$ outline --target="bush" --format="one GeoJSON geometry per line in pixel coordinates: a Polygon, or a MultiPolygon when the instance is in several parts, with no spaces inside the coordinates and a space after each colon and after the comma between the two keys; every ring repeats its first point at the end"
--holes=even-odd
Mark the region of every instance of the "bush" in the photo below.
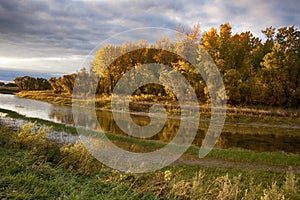
{"type": "Polygon", "coordinates": [[[78,141],[74,144],[66,144],[61,147],[60,150],[63,154],[63,156],[64,156],[62,165],[64,165],[69,169],[73,169],[77,171],[79,173],[84,175],[88,175],[96,173],[102,168],[102,165],[93,157],[90,154],[87,150],[82,142],[78,141]]]}
{"type": "Polygon", "coordinates": [[[0,131],[0,145],[3,146],[10,146],[11,142],[10,143],[10,139],[15,133],[9,129],[10,128],[2,124],[1,123],[0,121],[1,130],[0,131]]]}
{"type": "Polygon", "coordinates": [[[29,149],[36,148],[34,149],[43,148],[46,143],[46,139],[48,138],[45,134],[51,130],[52,128],[53,127],[44,126],[36,127],[36,122],[32,123],[33,122],[30,122],[24,125],[23,125],[19,132],[12,138],[12,142],[18,146],[20,148],[29,149]]]}

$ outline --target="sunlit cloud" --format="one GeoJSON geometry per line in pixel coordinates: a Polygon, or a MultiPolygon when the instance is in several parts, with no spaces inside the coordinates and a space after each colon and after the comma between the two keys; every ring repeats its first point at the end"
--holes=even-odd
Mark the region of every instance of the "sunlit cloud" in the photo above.
{"type": "Polygon", "coordinates": [[[7,64],[23,62],[30,62],[47,61],[64,61],[68,60],[71,61],[77,60],[81,60],[84,58],[81,56],[71,56],[69,57],[40,57],[22,58],[14,58],[0,57],[0,64],[7,64]]]}
{"type": "Polygon", "coordinates": [[[60,74],[63,73],[67,73],[74,72],[80,68],[81,64],[84,60],[86,56],[75,55],[71,55],[73,56],[65,57],[38,57],[22,58],[4,57],[0,57],[0,66],[7,69],[14,70],[18,70],[23,71],[21,70],[30,71],[37,71],[52,72],[60,74]]]}

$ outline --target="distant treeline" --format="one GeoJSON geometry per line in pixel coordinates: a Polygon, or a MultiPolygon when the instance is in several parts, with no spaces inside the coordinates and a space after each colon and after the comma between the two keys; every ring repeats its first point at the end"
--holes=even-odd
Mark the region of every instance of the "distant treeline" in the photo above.
{"type": "Polygon", "coordinates": [[[0,82],[0,87],[17,87],[19,86],[14,83],[8,82],[10,83],[0,82]]]}
{"type": "Polygon", "coordinates": [[[49,90],[53,88],[51,86],[47,79],[41,78],[36,78],[29,76],[23,76],[21,77],[16,77],[14,80],[15,84],[18,85],[19,89],[22,90],[49,90]]]}
{"type": "MultiPolygon", "coordinates": [[[[263,32],[266,38],[265,41],[253,36],[249,31],[241,33],[232,34],[232,27],[228,22],[220,26],[219,31],[215,28],[205,31],[200,38],[200,29],[198,24],[191,30],[187,31],[182,28],[177,29],[185,36],[177,35],[177,42],[171,42],[168,37],[159,38],[155,44],[151,45],[146,40],[140,40],[137,44],[134,42],[128,42],[121,45],[108,45],[98,50],[91,65],[90,71],[83,69],[76,73],[63,76],[59,78],[51,78],[47,80],[19,77],[15,79],[15,83],[19,86],[21,90],[30,90],[51,89],[56,93],[66,93],[71,94],[73,90],[73,85],[76,77],[78,74],[96,78],[101,75],[97,90],[98,94],[110,95],[117,81],[129,70],[147,63],[159,63],[167,65],[180,72],[190,82],[194,89],[200,102],[205,104],[210,99],[207,87],[201,76],[191,65],[187,60],[170,52],[189,52],[188,47],[204,48],[212,58],[217,66],[222,76],[226,90],[229,104],[234,105],[258,105],[288,107],[300,108],[300,32],[293,26],[276,29],[272,27],[267,28],[263,32]]],[[[174,98],[173,93],[160,85],[152,84],[144,86],[136,91],[135,95],[150,94],[174,98]]],[[[161,78],[168,82],[169,71],[162,71],[157,75],[161,78]]],[[[191,59],[200,60],[201,55],[197,54],[191,59]]],[[[150,77],[152,72],[148,72],[150,77]]]]}

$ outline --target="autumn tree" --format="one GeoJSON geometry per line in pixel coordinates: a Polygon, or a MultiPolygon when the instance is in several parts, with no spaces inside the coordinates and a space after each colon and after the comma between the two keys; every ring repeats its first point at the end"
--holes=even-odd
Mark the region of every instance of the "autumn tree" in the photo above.
{"type": "Polygon", "coordinates": [[[58,78],[54,77],[53,77],[49,79],[49,83],[50,83],[52,88],[53,88],[54,93],[59,93],[72,94],[75,81],[75,79],[77,75],[76,73],[72,73],[74,74],[64,75],[63,76],[58,78]]]}
{"type": "MultiPolygon", "coordinates": [[[[94,60],[91,64],[91,70],[93,68],[95,80],[101,76],[97,89],[97,93],[109,95],[112,94],[114,87],[119,79],[131,69],[135,69],[144,64],[151,63],[157,63],[168,66],[181,73],[189,82],[193,87],[200,102],[205,103],[209,98],[207,86],[199,73],[187,60],[191,60],[195,63],[201,65],[200,49],[204,49],[211,56],[223,78],[229,103],[233,105],[264,105],[294,107],[299,106],[300,87],[299,56],[299,31],[294,27],[284,27],[277,30],[271,26],[262,31],[266,37],[264,41],[254,36],[248,31],[240,33],[233,33],[230,23],[221,24],[218,31],[215,27],[203,32],[200,38],[200,28],[199,24],[195,25],[190,31],[182,27],[177,28],[178,33],[175,37],[177,41],[172,41],[167,37],[159,38],[152,46],[147,40],[139,40],[137,43],[132,41],[126,42],[120,45],[106,45],[97,51],[94,60]]],[[[174,99],[174,95],[169,92],[162,86],[151,84],[138,88],[135,95],[146,94],[163,95],[174,99]]],[[[152,74],[150,69],[149,76],[158,76],[159,80],[176,81],[171,78],[172,72],[167,70],[163,70],[157,74],[152,74]]],[[[132,73],[130,78],[131,80],[130,84],[137,84],[138,81],[137,74],[132,73]]],[[[62,85],[70,85],[67,81],[70,77],[63,78],[56,80],[62,85]]],[[[51,86],[57,90],[65,91],[68,89],[51,86]]],[[[204,67],[213,67],[208,65],[202,63],[204,67]]]]}
{"type": "Polygon", "coordinates": [[[58,79],[60,78],[52,77],[47,81],[51,84],[52,89],[54,93],[61,93],[63,92],[63,88],[61,84],[59,84],[58,79]]]}
{"type": "Polygon", "coordinates": [[[267,90],[269,99],[266,103],[270,105],[282,106],[299,106],[300,94],[300,59],[299,55],[300,49],[300,32],[293,26],[285,27],[278,29],[274,40],[274,44],[272,48],[271,52],[264,56],[264,60],[261,64],[263,67],[261,76],[268,89],[267,90]]]}
{"type": "Polygon", "coordinates": [[[47,90],[51,89],[51,85],[50,84],[46,79],[42,78],[37,78],[37,79],[33,77],[29,76],[23,76],[21,77],[16,77],[14,80],[15,84],[18,85],[19,89],[22,90],[47,90]]]}
{"type": "Polygon", "coordinates": [[[201,41],[204,49],[211,55],[223,77],[224,82],[226,89],[229,103],[234,104],[250,104],[252,101],[252,95],[254,78],[256,73],[259,69],[259,65],[264,55],[261,51],[262,44],[260,40],[252,35],[249,31],[232,35],[232,28],[229,23],[221,24],[219,34],[214,27],[203,34],[201,41]]]}

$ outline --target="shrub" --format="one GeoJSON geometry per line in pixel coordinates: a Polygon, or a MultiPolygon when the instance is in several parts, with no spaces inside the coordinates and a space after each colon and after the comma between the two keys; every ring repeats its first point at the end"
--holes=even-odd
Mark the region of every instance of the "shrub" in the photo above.
{"type": "Polygon", "coordinates": [[[23,125],[19,132],[16,134],[14,138],[12,138],[14,144],[16,144],[19,148],[30,149],[34,148],[37,149],[44,147],[47,138],[46,133],[50,131],[52,128],[53,127],[43,126],[37,127],[36,124],[36,122],[32,123],[33,122],[26,123],[28,124],[23,125]]]}
{"type": "Polygon", "coordinates": [[[297,188],[298,182],[298,180],[295,175],[292,171],[288,171],[286,175],[286,178],[283,187],[283,189],[285,193],[287,198],[290,199],[300,199],[300,192],[298,186],[297,188]]]}
{"type": "Polygon", "coordinates": [[[82,142],[78,141],[74,144],[66,144],[61,147],[60,150],[63,154],[64,157],[62,161],[62,165],[64,165],[69,169],[74,169],[79,173],[85,175],[89,175],[93,173],[97,173],[102,167],[102,165],[93,157],[90,154],[87,150],[82,142]]]}

